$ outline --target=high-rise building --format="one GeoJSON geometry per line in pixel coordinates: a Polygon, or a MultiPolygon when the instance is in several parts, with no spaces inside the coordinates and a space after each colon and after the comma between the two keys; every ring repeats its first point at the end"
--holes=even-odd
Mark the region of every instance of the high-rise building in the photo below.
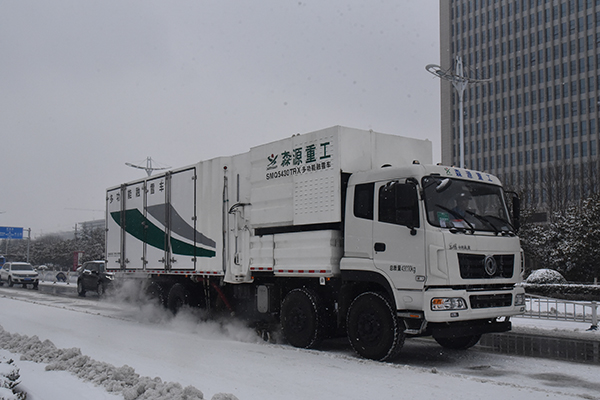
{"type": "MultiPolygon", "coordinates": [[[[464,67],[464,75],[478,80],[468,84],[464,94],[464,158],[466,167],[490,172],[498,176],[509,187],[521,192],[525,204],[550,211],[599,191],[600,181],[598,172],[600,85],[600,0],[440,0],[441,69],[452,73],[457,58],[461,57],[464,67]]],[[[458,92],[449,81],[441,80],[442,162],[447,165],[460,165],[460,126],[458,92]]]]}

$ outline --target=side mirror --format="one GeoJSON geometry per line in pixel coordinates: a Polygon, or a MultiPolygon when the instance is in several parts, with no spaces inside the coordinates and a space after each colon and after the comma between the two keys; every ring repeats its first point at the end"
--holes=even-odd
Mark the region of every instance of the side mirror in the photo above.
{"type": "Polygon", "coordinates": [[[443,192],[451,186],[453,181],[451,179],[447,178],[446,178],[442,180],[441,181],[435,188],[436,192],[441,193],[443,192]]]}
{"type": "Polygon", "coordinates": [[[520,198],[515,194],[513,194],[512,210],[513,212],[512,218],[513,220],[513,225],[517,233],[520,227],[520,198]]]}

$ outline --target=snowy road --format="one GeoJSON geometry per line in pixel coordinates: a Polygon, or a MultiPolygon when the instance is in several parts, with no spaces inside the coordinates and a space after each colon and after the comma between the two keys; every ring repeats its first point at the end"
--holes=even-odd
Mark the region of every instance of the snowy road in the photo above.
{"type": "Polygon", "coordinates": [[[320,399],[381,399],[408,398],[431,399],[448,398],[502,400],[507,398],[548,399],[577,398],[600,399],[600,366],[492,354],[473,350],[464,352],[444,350],[432,341],[424,339],[407,340],[400,358],[391,364],[359,359],[343,341],[325,342],[324,351],[302,350],[283,345],[265,343],[257,339],[253,332],[236,323],[199,322],[191,313],[182,313],[175,318],[153,307],[98,300],[92,297],[85,299],[52,295],[24,289],[0,287],[0,325],[8,332],[48,339],[59,348],[80,348],[82,353],[92,358],[118,367],[128,365],[141,375],[179,383],[184,386],[192,385],[201,390],[207,400],[217,393],[232,393],[241,400],[320,399]]]}

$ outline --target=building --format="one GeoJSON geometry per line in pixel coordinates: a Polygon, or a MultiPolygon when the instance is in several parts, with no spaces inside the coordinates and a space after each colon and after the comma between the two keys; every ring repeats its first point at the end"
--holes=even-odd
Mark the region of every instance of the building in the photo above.
{"type": "MultiPolygon", "coordinates": [[[[527,206],[550,211],[564,207],[568,203],[598,191],[599,183],[598,167],[600,79],[600,0],[440,0],[441,70],[452,70],[458,56],[466,67],[463,75],[478,79],[477,83],[470,83],[464,93],[464,153],[466,167],[490,172],[500,177],[506,186],[520,192],[527,206]]],[[[460,128],[458,93],[449,81],[441,80],[442,162],[447,165],[460,165],[460,128]]]]}
{"type": "Polygon", "coordinates": [[[105,229],[106,225],[105,220],[103,219],[96,219],[98,220],[93,220],[82,222],[78,224],[80,230],[90,230],[101,229],[105,229]]]}

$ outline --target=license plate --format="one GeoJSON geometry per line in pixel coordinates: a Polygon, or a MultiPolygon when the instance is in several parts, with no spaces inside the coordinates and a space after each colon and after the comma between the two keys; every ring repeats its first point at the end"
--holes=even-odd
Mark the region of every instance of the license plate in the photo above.
{"type": "Polygon", "coordinates": [[[23,280],[27,281],[31,281],[33,279],[30,278],[26,278],[23,280]]]}

